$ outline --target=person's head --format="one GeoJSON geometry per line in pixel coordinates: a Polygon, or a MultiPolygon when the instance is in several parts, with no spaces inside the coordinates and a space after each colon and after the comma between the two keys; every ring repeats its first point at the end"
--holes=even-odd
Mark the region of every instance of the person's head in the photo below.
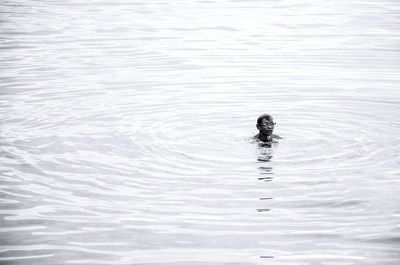
{"type": "Polygon", "coordinates": [[[262,134],[270,136],[273,132],[275,123],[274,124],[273,119],[271,115],[267,114],[263,114],[258,117],[256,126],[257,128],[262,134]]]}

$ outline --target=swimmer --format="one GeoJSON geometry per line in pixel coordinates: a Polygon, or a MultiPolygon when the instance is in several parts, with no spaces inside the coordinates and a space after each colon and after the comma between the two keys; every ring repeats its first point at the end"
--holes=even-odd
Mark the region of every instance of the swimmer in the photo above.
{"type": "Polygon", "coordinates": [[[283,139],[280,136],[273,134],[274,126],[276,124],[273,120],[272,116],[268,114],[262,114],[262,115],[258,117],[256,126],[259,131],[259,134],[255,135],[254,138],[259,140],[263,142],[267,142],[269,143],[273,142],[274,139],[283,139]]]}

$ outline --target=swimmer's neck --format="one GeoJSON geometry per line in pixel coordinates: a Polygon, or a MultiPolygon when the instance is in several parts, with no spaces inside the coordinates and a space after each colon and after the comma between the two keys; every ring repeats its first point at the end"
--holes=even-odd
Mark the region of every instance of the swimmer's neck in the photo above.
{"type": "Polygon", "coordinates": [[[260,132],[259,135],[259,139],[264,142],[271,142],[273,140],[273,136],[272,134],[270,135],[264,134],[260,132]]]}

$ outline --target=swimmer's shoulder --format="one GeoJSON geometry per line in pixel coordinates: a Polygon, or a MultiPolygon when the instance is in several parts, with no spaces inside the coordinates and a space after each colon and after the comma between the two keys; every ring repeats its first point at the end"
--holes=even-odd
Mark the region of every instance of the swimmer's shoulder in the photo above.
{"type": "MultiPolygon", "coordinates": [[[[272,136],[272,140],[275,140],[284,139],[284,138],[278,135],[274,134],[272,136]]],[[[257,134],[253,136],[252,139],[255,140],[261,140],[260,138],[260,134],[257,134]]]]}

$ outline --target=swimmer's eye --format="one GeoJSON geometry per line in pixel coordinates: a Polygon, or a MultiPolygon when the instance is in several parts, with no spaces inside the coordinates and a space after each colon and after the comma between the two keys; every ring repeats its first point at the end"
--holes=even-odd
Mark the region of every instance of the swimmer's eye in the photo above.
{"type": "Polygon", "coordinates": [[[262,123],[261,126],[273,126],[277,123],[275,122],[272,122],[268,123],[262,123]]]}

